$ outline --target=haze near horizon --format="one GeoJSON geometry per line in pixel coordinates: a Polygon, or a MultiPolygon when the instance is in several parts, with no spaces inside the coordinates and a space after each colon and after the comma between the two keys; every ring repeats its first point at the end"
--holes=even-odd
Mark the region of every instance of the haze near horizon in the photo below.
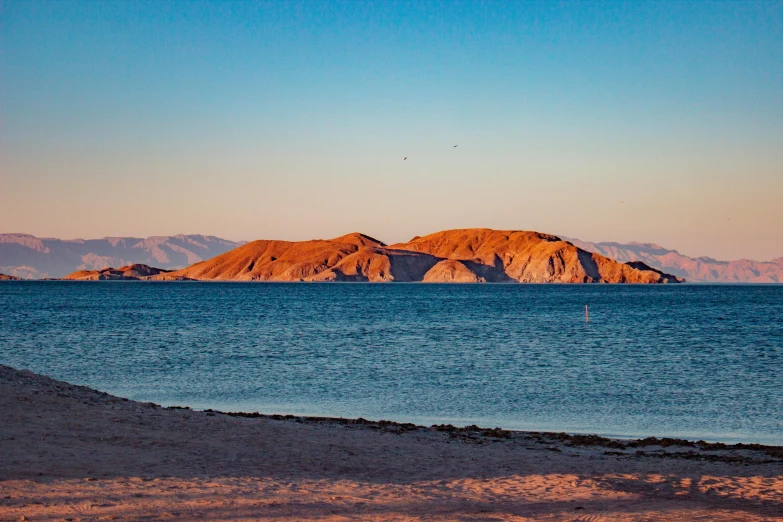
{"type": "Polygon", "coordinates": [[[63,238],[201,233],[238,240],[331,238],[356,230],[390,243],[407,241],[414,235],[446,229],[477,227],[539,231],[592,241],[654,242],[689,255],[766,260],[783,256],[783,44],[783,2],[631,2],[487,4],[300,2],[54,2],[6,1],[0,11],[0,230],[63,238]]]}

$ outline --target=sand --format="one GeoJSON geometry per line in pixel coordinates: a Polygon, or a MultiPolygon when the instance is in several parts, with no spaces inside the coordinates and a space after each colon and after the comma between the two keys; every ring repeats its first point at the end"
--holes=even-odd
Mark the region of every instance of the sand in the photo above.
{"type": "Polygon", "coordinates": [[[669,445],[654,441],[632,444],[593,437],[561,437],[549,434],[442,428],[308,418],[239,417],[138,403],[0,365],[0,520],[303,520],[481,520],[658,521],[681,520],[738,521],[783,520],[783,449],[669,445]]]}

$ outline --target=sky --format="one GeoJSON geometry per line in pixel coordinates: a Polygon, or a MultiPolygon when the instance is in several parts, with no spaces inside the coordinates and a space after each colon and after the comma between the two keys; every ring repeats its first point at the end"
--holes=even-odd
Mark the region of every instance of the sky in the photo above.
{"type": "Polygon", "coordinates": [[[203,233],[236,240],[329,238],[357,230],[391,243],[445,229],[476,227],[539,231],[592,241],[654,242],[689,255],[766,260],[783,256],[783,1],[469,2],[265,2],[0,0],[0,232],[25,232],[41,237],[86,238],[203,233]]]}

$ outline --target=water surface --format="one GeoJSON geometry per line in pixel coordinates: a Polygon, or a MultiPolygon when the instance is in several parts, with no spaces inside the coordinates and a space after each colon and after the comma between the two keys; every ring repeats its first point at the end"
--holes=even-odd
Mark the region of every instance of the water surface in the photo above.
{"type": "Polygon", "coordinates": [[[0,284],[0,362],[137,400],[223,410],[339,416],[517,429],[598,433],[615,436],[674,436],[712,440],[783,444],[783,285],[493,285],[71,282],[5,282],[0,284]],[[591,322],[585,323],[584,306],[589,305],[591,322]]]}

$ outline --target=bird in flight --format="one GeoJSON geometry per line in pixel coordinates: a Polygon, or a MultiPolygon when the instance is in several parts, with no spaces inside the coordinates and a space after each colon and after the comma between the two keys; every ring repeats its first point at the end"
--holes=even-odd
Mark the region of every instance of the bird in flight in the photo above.
{"type": "Polygon", "coordinates": [[[458,146],[459,145],[454,145],[453,148],[457,148],[458,146]]]}
{"type": "Polygon", "coordinates": [[[404,160],[407,160],[407,157],[404,157],[404,160]]]}

